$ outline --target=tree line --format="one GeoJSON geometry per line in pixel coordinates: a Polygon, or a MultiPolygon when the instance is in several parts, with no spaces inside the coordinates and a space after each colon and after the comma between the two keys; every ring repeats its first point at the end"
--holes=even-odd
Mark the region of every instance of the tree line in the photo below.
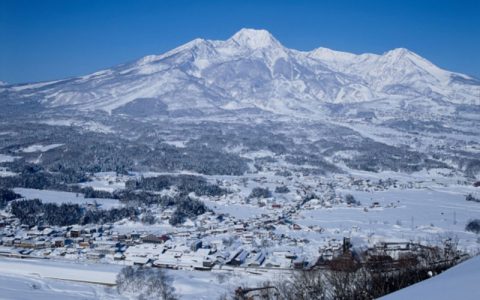
{"type": "Polygon", "coordinates": [[[137,209],[130,207],[113,208],[108,210],[104,210],[93,208],[86,208],[77,204],[67,203],[63,203],[59,205],[55,203],[43,203],[38,199],[32,199],[28,200],[19,200],[10,202],[10,211],[12,215],[19,219],[21,223],[30,226],[46,224],[54,226],[65,226],[77,224],[83,225],[88,224],[97,224],[112,223],[121,220],[125,218],[136,219],[139,213],[137,209]]]}

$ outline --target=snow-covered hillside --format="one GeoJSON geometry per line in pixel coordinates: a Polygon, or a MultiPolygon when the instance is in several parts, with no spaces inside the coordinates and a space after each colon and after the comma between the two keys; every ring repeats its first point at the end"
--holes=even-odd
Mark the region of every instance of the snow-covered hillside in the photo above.
{"type": "Polygon", "coordinates": [[[477,256],[454,267],[437,276],[391,294],[381,298],[385,300],[408,299],[433,299],[437,300],[448,299],[464,299],[462,300],[476,299],[480,299],[480,289],[478,286],[478,278],[480,278],[480,256],[477,256]]]}
{"type": "Polygon", "coordinates": [[[224,41],[196,39],[164,54],[147,56],[136,61],[80,77],[58,81],[33,84],[13,85],[0,87],[0,93],[16,101],[33,99],[50,108],[73,108],[83,110],[125,111],[147,106],[155,114],[188,109],[211,113],[244,108],[258,108],[276,113],[312,115],[324,112],[323,105],[329,103],[359,103],[392,99],[398,103],[407,100],[432,102],[442,106],[457,104],[479,104],[480,81],[468,76],[443,70],[422,57],[404,48],[395,49],[382,54],[364,54],[358,55],[321,48],[306,52],[286,48],[266,30],[243,29],[224,41]]]}

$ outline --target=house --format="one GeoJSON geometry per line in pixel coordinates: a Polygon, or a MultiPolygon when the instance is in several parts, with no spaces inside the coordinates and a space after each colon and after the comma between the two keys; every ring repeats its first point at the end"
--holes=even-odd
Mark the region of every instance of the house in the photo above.
{"type": "Polygon", "coordinates": [[[23,248],[32,248],[34,247],[34,243],[33,240],[17,240],[19,241],[14,241],[16,247],[23,248]]]}
{"type": "Polygon", "coordinates": [[[119,235],[112,236],[112,240],[119,241],[126,241],[127,239],[127,235],[123,234],[119,234],[119,235]]]}
{"type": "Polygon", "coordinates": [[[53,246],[56,248],[60,247],[64,247],[65,245],[65,239],[60,237],[53,239],[53,246]]]}
{"type": "Polygon", "coordinates": [[[292,261],[293,267],[295,269],[304,269],[305,265],[306,267],[306,262],[304,258],[302,257],[298,257],[292,261]]]}
{"type": "Polygon", "coordinates": [[[3,236],[2,241],[3,246],[7,246],[7,247],[11,246],[10,247],[14,245],[14,242],[15,238],[13,237],[4,237],[3,236]]]}
{"type": "Polygon", "coordinates": [[[153,262],[153,266],[157,267],[164,268],[178,269],[178,259],[171,253],[167,251],[168,252],[162,253],[164,254],[159,255],[158,259],[153,262]]]}
{"type": "Polygon", "coordinates": [[[116,253],[115,253],[113,257],[114,259],[114,261],[120,261],[125,259],[125,255],[122,253],[118,252],[116,253]]]}
{"type": "Polygon", "coordinates": [[[241,232],[245,231],[245,229],[244,224],[236,224],[238,225],[234,225],[234,230],[237,232],[241,232]]]}
{"type": "Polygon", "coordinates": [[[134,265],[143,266],[149,263],[150,261],[150,259],[146,257],[131,256],[126,259],[126,261],[134,265]]]}
{"type": "Polygon", "coordinates": [[[83,248],[89,248],[90,246],[90,242],[88,241],[80,241],[82,242],[78,242],[78,245],[83,248]]]}
{"type": "Polygon", "coordinates": [[[156,236],[152,234],[151,234],[141,238],[143,243],[147,243],[160,244],[165,242],[170,239],[167,235],[156,236]]]}
{"type": "Polygon", "coordinates": [[[248,256],[249,252],[243,249],[239,249],[230,260],[231,261],[227,262],[228,265],[239,266],[243,264],[248,256]]]}
{"type": "Polygon", "coordinates": [[[105,255],[105,254],[93,251],[86,253],[87,258],[93,260],[98,260],[104,257],[105,255]]]}
{"type": "Polygon", "coordinates": [[[264,266],[270,268],[290,268],[291,266],[291,260],[281,256],[277,256],[271,255],[272,256],[268,256],[264,263],[264,266]]]}
{"type": "Polygon", "coordinates": [[[77,238],[81,236],[81,230],[79,229],[72,229],[70,232],[70,237],[73,238],[77,238]]]}
{"type": "Polygon", "coordinates": [[[140,234],[135,232],[131,233],[126,235],[130,238],[130,239],[135,240],[140,238],[140,234]]]}
{"type": "Polygon", "coordinates": [[[196,240],[191,243],[190,249],[195,252],[196,251],[202,247],[202,241],[200,240],[196,240]]]}
{"type": "Polygon", "coordinates": [[[266,258],[265,253],[262,251],[259,252],[246,264],[250,267],[258,267],[262,265],[266,258]]]}
{"type": "Polygon", "coordinates": [[[215,262],[212,258],[208,257],[205,257],[202,263],[202,264],[204,268],[209,268],[209,269],[213,268],[214,264],[215,266],[215,262]]]}
{"type": "Polygon", "coordinates": [[[254,235],[251,233],[245,233],[245,235],[244,233],[242,237],[244,242],[245,243],[250,244],[252,243],[254,239],[254,235]]]}
{"type": "Polygon", "coordinates": [[[295,259],[297,256],[293,253],[289,251],[283,251],[279,250],[281,251],[273,251],[272,254],[274,256],[284,258],[291,259],[295,259]]]}

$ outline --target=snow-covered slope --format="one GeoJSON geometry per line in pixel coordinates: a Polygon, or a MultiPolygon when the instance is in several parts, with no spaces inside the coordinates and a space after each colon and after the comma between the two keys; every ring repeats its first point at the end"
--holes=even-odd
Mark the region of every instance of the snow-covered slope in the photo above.
{"type": "Polygon", "coordinates": [[[477,256],[454,267],[437,276],[401,290],[381,298],[385,300],[406,299],[429,299],[440,300],[461,299],[465,300],[474,299],[480,299],[480,289],[478,286],[478,280],[480,277],[480,256],[477,256]]]}
{"type": "Polygon", "coordinates": [[[321,112],[325,103],[360,103],[385,99],[405,100],[422,98],[448,104],[479,104],[480,82],[470,77],[440,69],[427,60],[405,49],[394,49],[381,55],[371,54],[358,55],[321,48],[306,52],[286,48],[266,30],[242,29],[226,41],[217,41],[197,39],[161,55],[151,55],[134,62],[80,77],[60,81],[0,87],[0,95],[8,95],[9,100],[34,99],[47,107],[75,108],[82,110],[103,110],[111,112],[129,103],[133,106],[139,106],[154,102],[167,111],[192,110],[211,113],[226,110],[254,107],[277,113],[291,113],[314,114],[321,112]]]}

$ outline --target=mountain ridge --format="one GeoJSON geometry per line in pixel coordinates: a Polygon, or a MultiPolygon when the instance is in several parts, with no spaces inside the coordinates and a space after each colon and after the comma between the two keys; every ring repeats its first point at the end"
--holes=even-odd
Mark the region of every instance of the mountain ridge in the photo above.
{"type": "Polygon", "coordinates": [[[424,98],[430,101],[455,105],[480,105],[478,81],[470,76],[441,69],[426,59],[404,48],[397,48],[381,54],[354,54],[321,47],[310,51],[302,51],[286,48],[266,30],[242,29],[225,41],[196,39],[159,55],[149,55],[132,62],[99,71],[83,76],[49,82],[18,85],[0,86],[0,92],[16,99],[36,99],[47,108],[72,108],[82,110],[102,110],[110,112],[138,99],[156,99],[170,111],[188,108],[202,110],[227,110],[239,108],[258,108],[280,113],[294,114],[298,111],[308,111],[313,114],[321,112],[323,104],[334,103],[362,103],[391,98],[407,100],[424,98]]]}

